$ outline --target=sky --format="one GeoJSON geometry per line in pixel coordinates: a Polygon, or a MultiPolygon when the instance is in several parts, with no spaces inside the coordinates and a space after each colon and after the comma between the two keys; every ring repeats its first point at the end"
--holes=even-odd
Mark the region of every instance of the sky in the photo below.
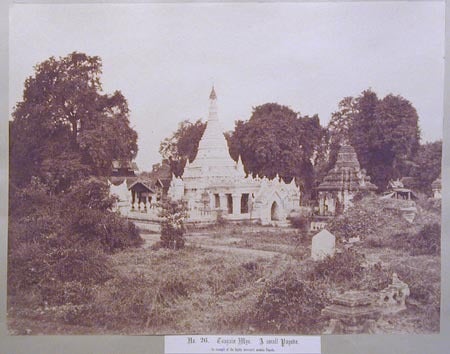
{"type": "Polygon", "coordinates": [[[369,87],[382,97],[390,93],[403,96],[411,102],[418,112],[423,142],[442,139],[443,114],[445,5],[443,1],[377,2],[265,3],[191,3],[153,4],[38,4],[14,4],[10,13],[10,66],[9,99],[10,111],[21,98],[25,79],[33,73],[33,66],[52,56],[59,57],[75,51],[101,56],[103,64],[102,82],[105,94],[120,90],[128,100],[131,125],[137,131],[139,151],[136,161],[141,171],[147,170],[162,159],[158,152],[160,142],[175,131],[179,122],[185,120],[207,119],[209,93],[213,84],[218,95],[219,117],[225,130],[233,130],[235,120],[248,120],[254,107],[269,102],[277,102],[305,115],[318,114],[322,125],[326,125],[341,99],[347,96],[356,96],[369,87]]]}

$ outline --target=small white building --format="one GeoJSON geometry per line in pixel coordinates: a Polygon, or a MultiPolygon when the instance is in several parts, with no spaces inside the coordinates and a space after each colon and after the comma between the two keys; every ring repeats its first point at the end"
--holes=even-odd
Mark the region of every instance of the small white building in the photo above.
{"type": "Polygon", "coordinates": [[[282,225],[291,212],[298,212],[300,205],[300,191],[294,180],[287,184],[278,176],[272,180],[265,178],[254,178],[246,175],[241,159],[236,162],[230,156],[227,143],[218,117],[217,98],[214,88],[212,87],[207,125],[199,144],[198,152],[195,160],[185,166],[184,173],[181,178],[173,178],[168,193],[172,199],[182,199],[187,202],[190,221],[215,220],[219,214],[230,220],[248,220],[259,221],[263,224],[277,224],[282,225]]]}

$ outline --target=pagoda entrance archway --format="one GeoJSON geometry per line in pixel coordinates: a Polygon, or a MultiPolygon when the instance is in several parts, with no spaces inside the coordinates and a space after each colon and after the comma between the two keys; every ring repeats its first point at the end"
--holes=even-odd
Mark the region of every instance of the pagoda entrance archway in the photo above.
{"type": "Polygon", "coordinates": [[[271,210],[271,221],[279,221],[280,219],[280,208],[279,204],[275,201],[272,203],[271,210]]]}

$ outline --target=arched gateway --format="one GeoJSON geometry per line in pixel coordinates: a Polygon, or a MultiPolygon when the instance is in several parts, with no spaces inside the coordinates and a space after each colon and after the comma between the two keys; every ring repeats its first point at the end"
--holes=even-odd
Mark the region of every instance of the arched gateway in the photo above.
{"type": "Polygon", "coordinates": [[[280,219],[280,214],[279,216],[280,210],[280,208],[276,201],[275,200],[272,204],[271,209],[271,221],[279,221],[280,219]]]}

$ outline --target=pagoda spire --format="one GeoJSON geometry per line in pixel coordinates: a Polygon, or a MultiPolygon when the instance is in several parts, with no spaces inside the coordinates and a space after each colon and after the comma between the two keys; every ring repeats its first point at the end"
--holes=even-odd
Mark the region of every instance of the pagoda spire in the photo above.
{"type": "Polygon", "coordinates": [[[212,88],[209,98],[211,100],[216,100],[217,98],[217,97],[214,86],[213,84],[212,88]]]}
{"type": "Polygon", "coordinates": [[[217,101],[217,97],[214,86],[212,86],[212,89],[209,97],[210,101],[208,120],[209,121],[217,121],[218,119],[218,112],[217,101]]]}

